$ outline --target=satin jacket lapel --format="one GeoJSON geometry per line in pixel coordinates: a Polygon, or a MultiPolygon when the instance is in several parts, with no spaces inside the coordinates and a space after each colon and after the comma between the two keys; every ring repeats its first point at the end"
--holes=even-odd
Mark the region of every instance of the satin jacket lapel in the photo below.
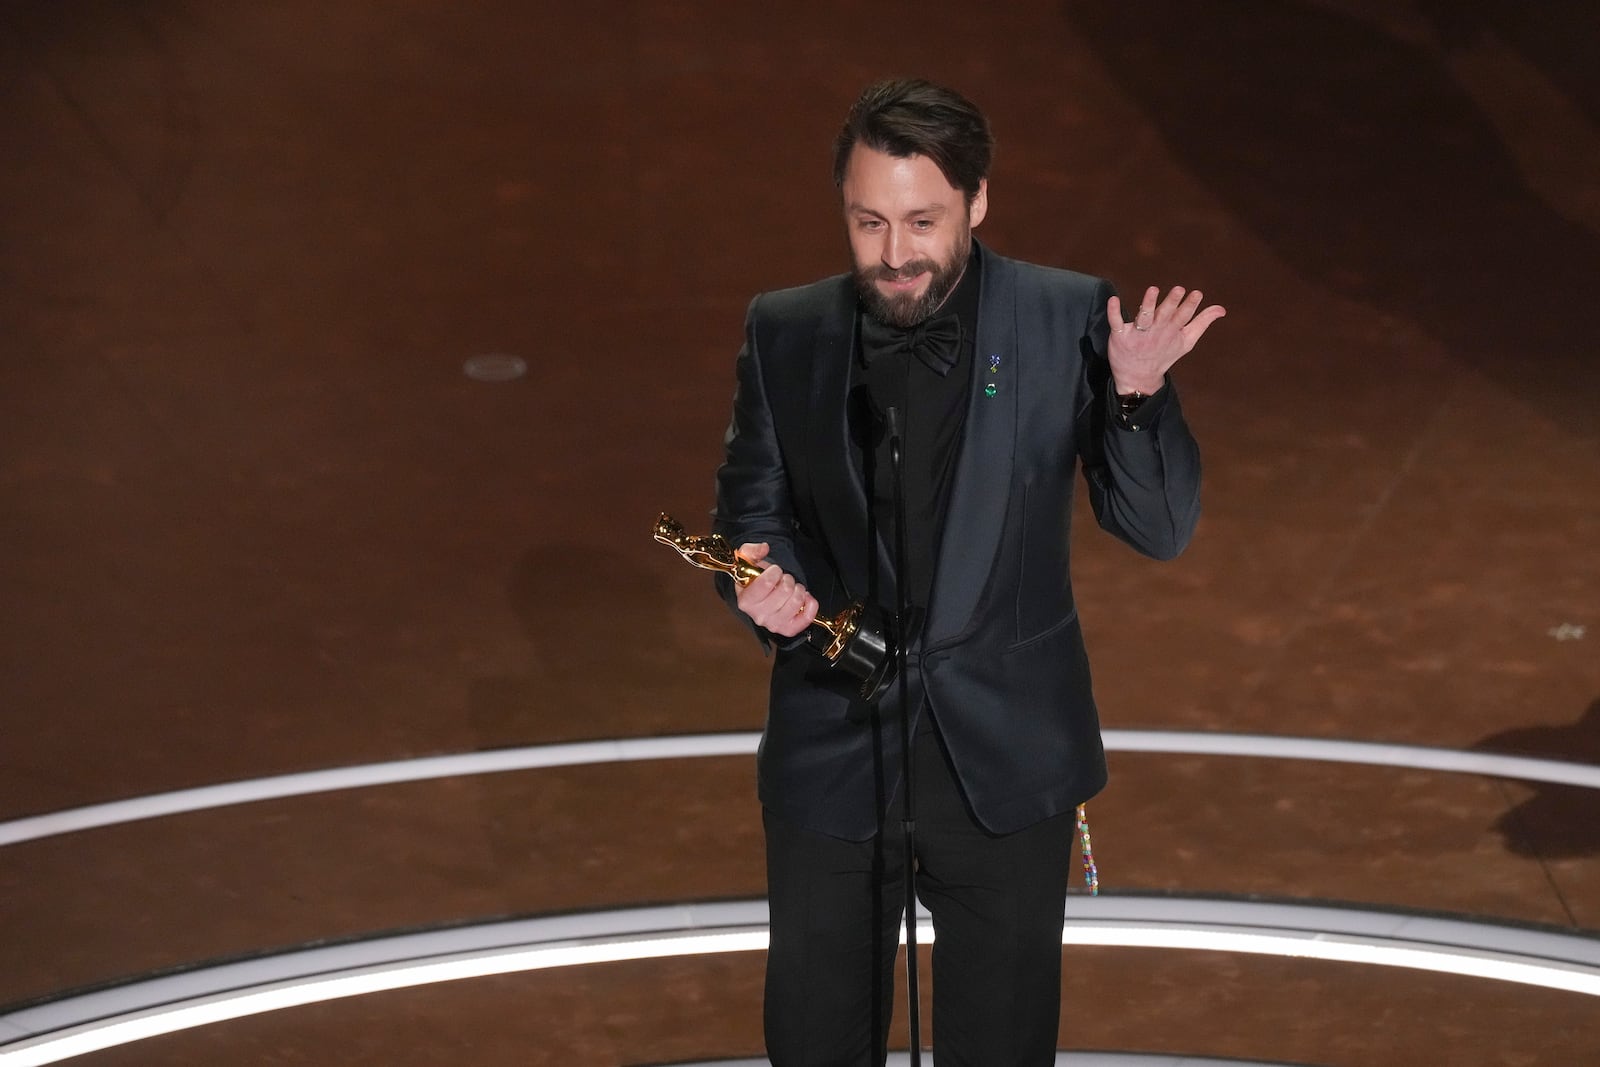
{"type": "Polygon", "coordinates": [[[987,584],[1002,535],[1012,481],[1017,428],[1021,362],[1017,354],[1017,320],[1015,270],[1012,262],[985,249],[971,392],[963,440],[946,513],[925,642],[926,649],[958,636],[966,629],[987,584]],[[990,371],[994,356],[999,358],[998,371],[990,371]],[[985,389],[992,385],[996,394],[989,396],[985,389]]]}
{"type": "MultiPolygon", "coordinates": [[[[826,543],[833,549],[835,560],[851,597],[863,597],[868,569],[868,508],[862,476],[862,451],[851,437],[849,418],[850,367],[855,355],[855,294],[846,275],[828,305],[820,309],[814,349],[812,383],[807,431],[807,453],[817,476],[815,484],[819,515],[826,543]]],[[[880,537],[875,548],[882,573],[890,573],[880,537]]]]}

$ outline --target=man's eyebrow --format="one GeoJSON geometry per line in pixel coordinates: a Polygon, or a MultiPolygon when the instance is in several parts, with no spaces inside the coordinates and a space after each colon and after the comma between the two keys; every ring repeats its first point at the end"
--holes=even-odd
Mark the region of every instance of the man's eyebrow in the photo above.
{"type": "MultiPolygon", "coordinates": [[[[914,208],[906,212],[904,217],[909,218],[919,216],[943,216],[949,212],[945,204],[934,203],[925,206],[914,208]]],[[[848,206],[848,210],[852,213],[870,215],[879,219],[888,218],[884,214],[858,202],[851,202],[848,206]]]]}

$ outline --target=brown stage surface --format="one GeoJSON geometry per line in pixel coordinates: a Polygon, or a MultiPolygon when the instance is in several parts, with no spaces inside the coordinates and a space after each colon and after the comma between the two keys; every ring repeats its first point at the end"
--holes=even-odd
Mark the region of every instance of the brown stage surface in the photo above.
{"type": "MultiPolygon", "coordinates": [[[[1208,465],[1204,521],[1181,561],[1150,565],[1080,521],[1076,575],[1106,725],[1390,741],[1600,762],[1600,330],[1592,309],[1600,274],[1600,15],[1592,4],[1357,0],[857,5],[14,2],[0,6],[0,819],[222,781],[399,758],[576,739],[760,728],[765,663],[694,573],[648,539],[658,509],[703,526],[748,298],[843,268],[827,146],[854,91],[882,74],[921,74],[957,85],[988,109],[1000,142],[983,239],[1006,254],[1145,284],[1200,286],[1230,310],[1177,375],[1208,465]],[[525,358],[527,376],[496,385],[467,379],[462,361],[488,352],[525,358]]],[[[589,907],[760,895],[760,840],[749,759],[722,758],[457,779],[246,805],[0,848],[0,1005],[211,959],[404,928],[589,907]]],[[[1120,755],[1093,816],[1107,888],[1351,901],[1600,931],[1600,795],[1440,773],[1239,758],[1120,755]]],[[[1151,950],[1070,949],[1062,1044],[1334,1064],[1580,1064],[1600,1056],[1594,998],[1402,971],[1151,950]]],[[[88,1057],[87,1064],[625,1064],[758,1053],[759,958],[620,965],[423,988],[227,1023],[88,1057]]]]}

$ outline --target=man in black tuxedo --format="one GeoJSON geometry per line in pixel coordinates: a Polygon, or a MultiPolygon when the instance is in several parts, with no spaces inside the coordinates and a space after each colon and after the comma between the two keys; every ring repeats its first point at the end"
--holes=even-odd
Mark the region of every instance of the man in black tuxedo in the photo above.
{"type": "Polygon", "coordinates": [[[804,643],[808,624],[858,598],[891,609],[903,593],[918,624],[908,647],[919,895],[935,921],[933,1045],[940,1067],[1052,1064],[1059,1016],[1061,929],[1077,806],[1104,786],[1107,773],[1067,563],[1075,468],[1081,467],[1099,525],[1148,556],[1167,560],[1183,550],[1198,520],[1199,455],[1166,372],[1224,312],[1194,292],[1147,290],[1131,323],[1105,280],[1007,259],[973,242],[970,231],[985,218],[992,140],[985,117],[960,94],[919,80],[872,85],[854,104],[836,145],[835,166],[854,272],[754,299],[748,312],[725,462],[718,471],[715,529],[766,569],[742,589],[722,577],[722,591],[776,656],[758,769],[767,840],[771,933],[764,1021],[774,1067],[882,1064],[885,1055],[894,951],[902,904],[899,694],[870,707],[804,643]],[[883,416],[893,408],[903,443],[906,567],[897,575],[888,552],[897,532],[883,416]]]}

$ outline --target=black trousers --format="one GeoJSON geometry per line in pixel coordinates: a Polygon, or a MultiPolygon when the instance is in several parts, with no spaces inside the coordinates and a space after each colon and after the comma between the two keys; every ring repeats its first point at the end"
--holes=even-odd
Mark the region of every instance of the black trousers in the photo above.
{"type": "MultiPolygon", "coordinates": [[[[915,738],[917,892],[934,923],[932,998],[933,1049],[938,1067],[1050,1067],[1054,1062],[1060,1007],[1061,932],[1076,821],[1071,811],[1008,835],[989,834],[971,817],[936,733],[929,728],[915,738]]],[[[904,897],[900,803],[897,797],[880,835],[866,842],[845,841],[796,827],[765,811],[771,940],[767,964],[764,1018],[768,1053],[774,1067],[875,1067],[884,1063],[893,995],[894,964],[904,897]]]]}

